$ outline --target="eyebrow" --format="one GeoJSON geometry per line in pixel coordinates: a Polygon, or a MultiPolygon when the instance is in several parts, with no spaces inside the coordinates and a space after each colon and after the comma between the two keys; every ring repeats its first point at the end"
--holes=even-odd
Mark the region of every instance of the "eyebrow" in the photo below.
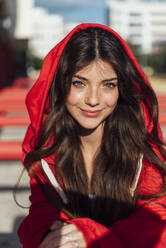
{"type": "MultiPolygon", "coordinates": [[[[102,80],[102,82],[107,82],[114,81],[118,79],[117,77],[114,77],[110,78],[102,80]]],[[[84,77],[77,75],[73,75],[73,77],[75,77],[81,80],[88,81],[88,79],[84,77]]]]}

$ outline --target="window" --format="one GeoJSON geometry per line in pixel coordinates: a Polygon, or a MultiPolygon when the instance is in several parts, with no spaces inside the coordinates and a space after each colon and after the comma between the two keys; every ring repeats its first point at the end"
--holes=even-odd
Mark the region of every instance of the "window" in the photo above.
{"type": "Polygon", "coordinates": [[[141,13],[136,12],[132,12],[131,11],[130,16],[134,17],[138,17],[142,15],[141,13]]]}
{"type": "Polygon", "coordinates": [[[141,27],[142,25],[142,23],[129,23],[129,26],[132,27],[141,27]]]}

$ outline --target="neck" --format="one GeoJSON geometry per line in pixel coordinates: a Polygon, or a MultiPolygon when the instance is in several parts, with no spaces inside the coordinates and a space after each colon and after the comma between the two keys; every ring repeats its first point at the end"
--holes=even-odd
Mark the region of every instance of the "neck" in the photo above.
{"type": "Polygon", "coordinates": [[[80,135],[82,144],[82,147],[84,151],[89,151],[90,154],[93,151],[94,154],[100,146],[101,144],[103,132],[103,125],[101,125],[95,129],[91,130],[84,130],[84,132],[80,135]]]}

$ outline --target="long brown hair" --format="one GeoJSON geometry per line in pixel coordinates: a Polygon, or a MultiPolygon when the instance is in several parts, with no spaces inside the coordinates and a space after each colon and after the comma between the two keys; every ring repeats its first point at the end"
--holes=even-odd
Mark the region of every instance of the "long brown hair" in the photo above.
{"type": "MultiPolygon", "coordinates": [[[[49,108],[45,108],[46,119],[44,120],[39,133],[34,151],[27,154],[25,161],[25,165],[31,174],[32,168],[32,164],[44,157],[55,153],[55,159],[53,167],[57,180],[63,184],[70,203],[65,208],[75,216],[80,217],[86,216],[98,221],[104,225],[109,226],[116,221],[129,215],[136,209],[136,205],[138,198],[150,199],[155,197],[159,197],[165,191],[164,187],[166,179],[166,170],[164,164],[151,148],[151,144],[156,144],[163,157],[166,158],[166,154],[158,134],[158,106],[156,97],[152,89],[146,84],[138,71],[128,56],[120,42],[114,35],[100,28],[89,28],[78,32],[72,36],[65,48],[60,59],[57,71],[51,86],[48,98],[49,104],[49,108]],[[78,131],[78,123],[68,114],[65,104],[71,85],[72,77],[76,72],[96,59],[97,57],[111,64],[115,71],[118,77],[119,97],[117,105],[113,112],[107,119],[105,123],[101,146],[94,162],[94,170],[91,182],[91,192],[96,196],[92,199],[88,197],[88,181],[85,169],[83,157],[81,149],[81,143],[78,131]],[[142,153],[144,158],[154,164],[161,174],[163,179],[163,186],[160,192],[149,195],[138,195],[137,189],[132,197],[130,192],[138,167],[139,160],[142,153]],[[147,107],[148,114],[153,123],[153,127],[150,132],[147,130],[143,116],[142,109],[142,104],[147,107]]],[[[53,196],[47,192],[47,196],[52,203],[54,201],[53,196]]]]}

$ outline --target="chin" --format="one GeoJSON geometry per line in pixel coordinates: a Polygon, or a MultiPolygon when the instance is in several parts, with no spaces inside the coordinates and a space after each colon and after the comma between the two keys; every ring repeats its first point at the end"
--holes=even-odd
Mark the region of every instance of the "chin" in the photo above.
{"type": "Polygon", "coordinates": [[[102,123],[94,124],[90,123],[92,124],[88,123],[90,124],[86,123],[79,123],[79,124],[82,129],[89,130],[93,130],[97,129],[101,124],[102,126],[102,123]]]}
{"type": "Polygon", "coordinates": [[[84,129],[89,130],[93,130],[97,128],[99,126],[80,126],[84,129]]]}

